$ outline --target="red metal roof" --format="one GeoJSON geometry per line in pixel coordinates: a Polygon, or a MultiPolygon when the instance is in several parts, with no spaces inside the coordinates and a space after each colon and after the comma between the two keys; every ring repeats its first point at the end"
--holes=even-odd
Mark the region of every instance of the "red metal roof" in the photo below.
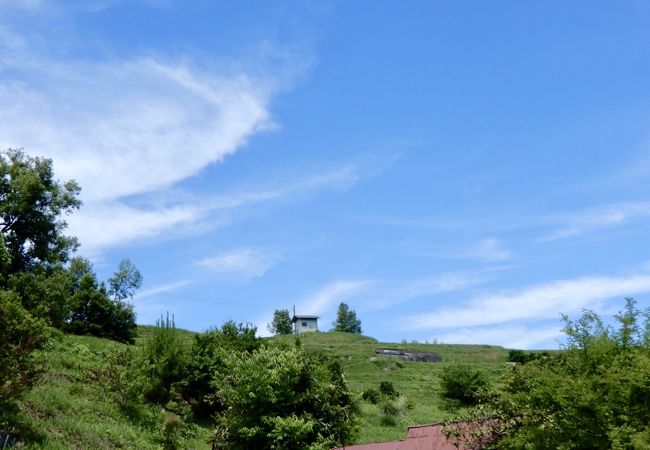
{"type": "Polygon", "coordinates": [[[458,446],[454,445],[454,440],[446,436],[443,432],[444,425],[440,423],[433,424],[414,426],[409,427],[406,440],[375,443],[346,446],[335,450],[439,450],[468,450],[462,443],[458,446]]]}

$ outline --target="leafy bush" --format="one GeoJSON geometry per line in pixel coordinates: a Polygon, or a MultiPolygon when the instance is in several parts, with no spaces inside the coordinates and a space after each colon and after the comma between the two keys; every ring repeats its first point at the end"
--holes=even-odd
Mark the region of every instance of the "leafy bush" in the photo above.
{"type": "Polygon", "coordinates": [[[147,387],[144,392],[145,398],[149,401],[163,405],[172,400],[173,392],[178,392],[181,383],[187,375],[188,349],[181,335],[175,327],[174,320],[169,318],[169,313],[166,318],[162,317],[156,322],[156,326],[151,334],[144,343],[143,349],[144,371],[147,387]]]}
{"type": "Polygon", "coordinates": [[[550,353],[545,351],[543,352],[530,352],[526,353],[521,350],[516,350],[514,349],[509,351],[508,356],[508,362],[513,362],[521,364],[525,364],[540,358],[550,356],[550,353]]]}
{"type": "Polygon", "coordinates": [[[260,348],[249,355],[233,353],[226,356],[227,375],[214,380],[218,398],[222,403],[221,411],[216,417],[216,425],[212,441],[212,449],[285,449],[332,448],[351,441],[354,434],[354,416],[357,410],[338,363],[307,353],[300,349],[283,350],[275,348],[260,348]]]}
{"type": "Polygon", "coordinates": [[[373,404],[377,404],[378,403],[380,399],[380,392],[372,388],[369,388],[362,393],[362,399],[369,402],[373,404]]]}
{"type": "Polygon", "coordinates": [[[144,378],[139,366],[139,362],[133,351],[128,349],[102,353],[101,362],[99,365],[89,368],[89,376],[91,380],[97,383],[104,395],[114,400],[123,412],[131,414],[142,401],[143,397],[144,378]]]}
{"type": "Polygon", "coordinates": [[[49,331],[44,321],[33,317],[23,308],[17,295],[12,292],[0,291],[0,428],[3,424],[4,416],[11,411],[12,402],[25,390],[32,386],[41,369],[41,360],[37,355],[36,351],[44,346],[49,336],[49,331]]]}
{"type": "Polygon", "coordinates": [[[379,391],[384,395],[389,398],[394,398],[398,396],[399,394],[395,389],[393,383],[388,381],[381,381],[379,387],[379,391]]]}
{"type": "Polygon", "coordinates": [[[212,385],[213,379],[225,373],[225,358],[229,353],[238,352],[250,353],[261,346],[261,340],[256,335],[256,328],[248,324],[237,324],[230,321],[225,323],[218,329],[213,329],[195,336],[187,366],[187,373],[183,390],[183,396],[192,406],[194,414],[198,417],[207,418],[219,411],[219,403],[215,397],[215,391],[212,385]]]}
{"type": "Polygon", "coordinates": [[[440,379],[442,395],[445,399],[465,405],[473,405],[478,403],[481,392],[488,388],[488,381],[486,375],[479,370],[467,365],[455,364],[443,368],[440,379]]]}

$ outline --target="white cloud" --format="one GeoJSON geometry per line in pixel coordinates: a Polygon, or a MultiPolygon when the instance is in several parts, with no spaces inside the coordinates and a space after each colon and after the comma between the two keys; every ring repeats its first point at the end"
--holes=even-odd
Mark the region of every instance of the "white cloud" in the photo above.
{"type": "Polygon", "coordinates": [[[511,258],[512,254],[509,250],[505,249],[499,241],[493,238],[487,238],[480,241],[474,246],[467,250],[464,254],[468,257],[489,261],[503,261],[511,258]]]}
{"type": "Polygon", "coordinates": [[[300,314],[313,314],[320,315],[331,311],[335,304],[342,302],[346,302],[346,297],[360,292],[373,284],[373,281],[363,280],[340,280],[329,284],[323,287],[300,302],[296,308],[296,312],[300,314]]]}
{"type": "Polygon", "coordinates": [[[175,282],[157,286],[155,286],[137,293],[135,297],[135,301],[150,297],[152,297],[169,292],[173,291],[181,287],[186,286],[191,283],[189,280],[181,280],[175,282]]]}
{"type": "Polygon", "coordinates": [[[414,299],[449,292],[457,291],[469,288],[485,282],[488,278],[487,272],[498,269],[490,269],[483,271],[466,271],[450,272],[428,277],[403,281],[398,283],[389,281],[375,282],[375,288],[372,294],[372,298],[367,306],[368,310],[377,309],[384,309],[404,303],[414,299]]]}
{"type": "Polygon", "coordinates": [[[281,255],[277,252],[265,253],[258,250],[246,248],[234,250],[214,256],[204,258],[196,263],[197,266],[208,269],[214,274],[228,278],[246,281],[255,278],[261,277],[281,259],[281,255]]]}
{"type": "Polygon", "coordinates": [[[603,228],[621,225],[628,223],[633,220],[641,218],[650,217],[650,202],[625,202],[601,206],[570,214],[552,216],[547,218],[547,222],[557,224],[558,228],[554,231],[540,238],[539,241],[550,241],[590,232],[603,228]]]}
{"type": "Polygon", "coordinates": [[[560,313],[575,313],[584,308],[595,308],[600,302],[613,297],[624,297],[646,292],[650,292],[650,274],[639,274],[625,277],[587,277],[556,281],[526,288],[518,292],[507,293],[499,293],[473,299],[461,305],[407,318],[404,322],[414,329],[442,329],[486,326],[531,319],[540,319],[559,318],[560,313]]]}
{"type": "Polygon", "coordinates": [[[0,101],[4,106],[0,112],[0,144],[4,147],[23,147],[34,153],[53,158],[57,172],[62,178],[75,178],[83,188],[82,198],[86,201],[101,201],[160,190],[195,174],[208,165],[220,161],[240,148],[252,134],[270,127],[271,123],[267,107],[270,94],[264,90],[264,80],[253,80],[244,74],[227,77],[196,69],[185,63],[170,64],[150,59],[140,59],[127,62],[109,64],[71,63],[42,64],[27,71],[23,80],[0,80],[0,101]],[[27,76],[38,81],[26,82],[27,76]]]}
{"type": "Polygon", "coordinates": [[[559,325],[552,327],[543,327],[539,328],[523,326],[509,326],[505,327],[501,326],[489,327],[463,328],[441,334],[433,338],[439,342],[459,344],[480,344],[500,345],[507,348],[524,349],[549,347],[547,343],[562,337],[562,327],[559,325]]]}

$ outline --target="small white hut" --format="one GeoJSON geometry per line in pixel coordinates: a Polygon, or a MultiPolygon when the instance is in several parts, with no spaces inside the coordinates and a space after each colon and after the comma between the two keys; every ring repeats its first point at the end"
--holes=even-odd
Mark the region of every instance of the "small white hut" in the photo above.
{"type": "Polygon", "coordinates": [[[298,315],[294,314],[292,320],[294,327],[294,332],[297,334],[308,332],[314,332],[318,331],[318,325],[317,321],[319,317],[314,315],[298,315]]]}

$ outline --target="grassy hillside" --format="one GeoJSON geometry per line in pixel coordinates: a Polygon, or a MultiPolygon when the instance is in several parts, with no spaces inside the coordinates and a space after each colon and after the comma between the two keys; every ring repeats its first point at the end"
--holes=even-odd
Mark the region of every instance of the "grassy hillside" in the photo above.
{"type": "MultiPolygon", "coordinates": [[[[500,376],[506,369],[507,350],[501,347],[482,345],[411,344],[380,343],[373,338],[343,333],[309,333],[301,335],[300,340],[304,348],[318,350],[337,358],[341,363],[351,388],[358,394],[369,388],[378,389],[380,382],[385,381],[392,382],[396,390],[408,399],[413,408],[403,410],[395,425],[391,426],[382,425],[380,406],[361,400],[360,430],[358,443],[373,442],[403,438],[405,434],[405,426],[432,422],[451,417],[455,414],[445,409],[443,403],[439,397],[439,376],[442,369],[448,363],[458,363],[469,364],[486,372],[493,383],[497,383],[500,376]],[[379,347],[396,348],[407,351],[428,352],[436,352],[443,358],[441,363],[403,361],[376,356],[374,350],[379,347]]],[[[294,345],[295,339],[292,335],[272,338],[272,342],[281,345],[294,345]]]]}
{"type": "MultiPolygon", "coordinates": [[[[46,370],[39,384],[27,394],[20,404],[22,435],[28,437],[25,448],[62,449],[109,449],[118,448],[141,449],[162,449],[162,431],[166,418],[161,409],[151,406],[142,406],[128,413],[123,412],[104,389],[91,375],[92,369],[98,367],[107,352],[128,347],[109,340],[83,336],[63,335],[46,351],[46,370]]],[[[209,428],[196,425],[191,428],[191,436],[187,440],[188,448],[208,449],[209,428]]]]}
{"type": "MultiPolygon", "coordinates": [[[[161,409],[153,406],[141,406],[127,413],[119,408],[104,386],[91,376],[92,370],[103,362],[107,352],[127,348],[128,346],[104,339],[83,336],[61,335],[46,352],[46,370],[40,384],[27,394],[20,404],[22,435],[28,437],[26,448],[65,449],[100,449],[119,448],[152,449],[162,448],[163,429],[166,418],[161,409]]],[[[406,425],[433,422],[452,416],[452,412],[445,410],[438,395],[440,370],[448,363],[455,362],[470,364],[486,371],[494,383],[504,371],[507,351],[501,347],[466,345],[381,343],[369,337],[340,333],[315,333],[302,335],[300,339],[304,348],[323,352],[339,360],[351,388],[358,394],[370,388],[378,389],[381,381],[390,381],[412,408],[402,408],[394,425],[381,424],[381,406],[362,400],[358,443],[404,438],[406,425]],[[443,363],[410,362],[377,357],[373,351],[378,347],[397,348],[408,351],[435,351],[441,355],[443,363]]],[[[185,442],[186,448],[207,449],[210,432],[209,424],[201,425],[192,424],[185,442]]],[[[293,335],[268,339],[270,345],[291,346],[296,345],[293,335]]],[[[152,327],[140,327],[134,350],[138,351],[144,338],[151,333],[152,327]]],[[[194,333],[181,331],[184,337],[190,342],[194,333]]]]}

